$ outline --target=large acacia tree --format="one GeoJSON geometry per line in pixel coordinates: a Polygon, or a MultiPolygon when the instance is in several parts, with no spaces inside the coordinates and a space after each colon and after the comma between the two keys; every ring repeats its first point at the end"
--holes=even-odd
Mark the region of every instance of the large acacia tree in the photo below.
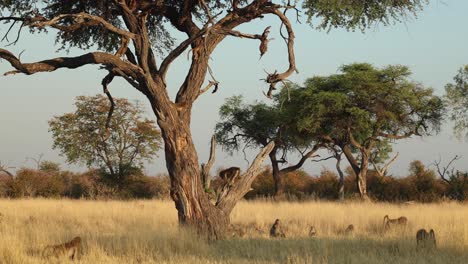
{"type": "Polygon", "coordinates": [[[389,143],[393,141],[418,136],[424,136],[439,130],[444,108],[441,98],[434,95],[431,89],[409,79],[411,73],[407,67],[398,65],[385,67],[380,69],[365,63],[359,63],[342,66],[339,74],[322,77],[314,77],[307,80],[304,87],[290,91],[292,100],[285,100],[286,108],[295,108],[298,128],[312,135],[319,141],[339,147],[350,164],[356,176],[356,182],[357,188],[362,198],[368,199],[366,181],[369,164],[373,163],[377,169],[377,163],[381,163],[391,149],[389,143]]]}
{"type": "MultiPolygon", "coordinates": [[[[300,8],[284,1],[262,0],[103,0],[0,0],[1,20],[9,24],[5,31],[11,41],[15,41],[17,29],[28,28],[43,35],[50,31],[56,32],[57,42],[61,47],[77,47],[89,51],[80,56],[55,58],[29,63],[21,61],[19,57],[5,49],[0,49],[0,56],[15,68],[6,74],[24,73],[28,75],[65,68],[75,69],[90,64],[100,65],[108,73],[102,82],[103,86],[110,84],[115,77],[120,77],[147,97],[156,116],[164,142],[166,163],[171,180],[171,195],[178,211],[179,221],[184,224],[196,226],[201,230],[207,230],[212,237],[221,235],[229,222],[229,215],[235,204],[247,191],[256,173],[255,169],[273,147],[273,142],[264,149],[239,183],[233,186],[216,204],[212,204],[202,188],[199,162],[190,131],[191,111],[194,102],[203,92],[218,84],[214,79],[206,81],[209,60],[216,47],[229,36],[252,39],[260,42],[260,50],[263,55],[267,50],[269,27],[254,35],[235,30],[238,26],[252,23],[266,15],[279,19],[287,49],[288,65],[286,69],[271,72],[265,78],[270,96],[276,85],[296,72],[293,25],[287,15],[295,15],[300,8]],[[177,89],[176,97],[172,100],[169,96],[166,76],[171,64],[189,48],[190,52],[190,66],[183,83],[177,89]],[[187,37],[176,45],[173,37],[177,31],[187,37]]],[[[415,13],[421,9],[426,0],[402,0],[396,1],[366,0],[340,1],[328,0],[306,0],[301,7],[311,21],[320,20],[321,28],[342,27],[349,29],[365,28],[375,23],[389,24],[395,19],[404,18],[415,13]]]]}

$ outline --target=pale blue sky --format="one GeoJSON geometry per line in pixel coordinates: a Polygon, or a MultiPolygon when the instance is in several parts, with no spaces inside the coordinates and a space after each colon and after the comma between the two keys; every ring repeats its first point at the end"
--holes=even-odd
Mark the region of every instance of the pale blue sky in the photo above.
{"type": "MultiPolygon", "coordinates": [[[[433,88],[441,96],[445,84],[451,81],[458,68],[468,63],[468,15],[468,0],[449,0],[444,1],[434,1],[415,19],[388,27],[376,26],[364,33],[333,30],[329,33],[315,30],[306,24],[295,24],[297,65],[300,73],[293,76],[291,80],[301,83],[308,77],[335,73],[340,65],[355,62],[369,62],[379,66],[390,64],[401,64],[409,66],[414,73],[413,79],[433,88]]],[[[74,98],[79,95],[93,95],[101,92],[100,82],[105,73],[92,66],[73,71],[65,70],[28,76],[20,75],[0,77],[0,162],[17,167],[34,165],[25,159],[43,153],[44,159],[65,162],[52,148],[52,142],[47,123],[52,116],[72,111],[74,98]]],[[[192,131],[201,162],[207,160],[209,140],[218,117],[218,110],[226,97],[242,94],[249,100],[267,100],[262,93],[267,88],[260,79],[265,77],[264,71],[283,70],[287,65],[286,48],[278,33],[278,21],[268,18],[238,29],[250,33],[260,33],[268,24],[273,26],[272,35],[275,39],[271,42],[268,53],[259,62],[258,41],[230,38],[222,43],[214,53],[211,66],[221,85],[217,94],[206,93],[196,102],[193,112],[192,131]]],[[[425,138],[399,141],[393,149],[400,152],[400,157],[390,171],[405,176],[410,160],[419,159],[428,164],[440,157],[446,161],[456,154],[465,156],[455,165],[461,169],[468,169],[468,143],[458,140],[453,136],[450,124],[446,124],[439,135],[425,138]]],[[[25,50],[21,58],[25,62],[66,55],[55,51],[53,35],[29,35],[24,32],[21,40],[15,47],[7,47],[16,54],[25,50]]],[[[170,94],[174,95],[179,84],[183,81],[189,63],[184,54],[171,68],[169,78],[170,94]]],[[[133,88],[121,81],[115,81],[110,88],[115,96],[140,100],[147,105],[146,99],[133,88]]],[[[242,153],[232,157],[218,150],[216,166],[246,166],[242,153]]],[[[146,167],[146,172],[153,175],[166,170],[162,151],[160,157],[146,167]]],[[[318,173],[323,166],[329,166],[333,163],[309,163],[305,167],[307,172],[318,173]]],[[[0,64],[0,72],[6,72],[12,68],[3,60],[0,64]]],[[[7,27],[0,24],[0,33],[4,33],[7,27]]],[[[83,51],[73,50],[70,55],[79,54],[83,51]]],[[[75,170],[84,169],[76,166],[69,166],[75,170]]],[[[249,157],[256,153],[249,151],[249,157]]],[[[150,118],[155,117],[148,111],[150,118]]]]}

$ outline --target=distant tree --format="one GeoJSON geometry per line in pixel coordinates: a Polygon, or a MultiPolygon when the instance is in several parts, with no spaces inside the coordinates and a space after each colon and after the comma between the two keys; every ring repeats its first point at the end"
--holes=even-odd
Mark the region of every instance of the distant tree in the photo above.
{"type": "Polygon", "coordinates": [[[468,197],[468,172],[464,172],[456,169],[452,167],[454,163],[462,158],[461,156],[455,155],[445,166],[440,163],[442,163],[441,159],[434,161],[434,163],[436,170],[440,177],[443,181],[445,183],[449,186],[448,193],[449,197],[462,201],[468,197]]]}
{"type": "MultiPolygon", "coordinates": [[[[387,25],[410,16],[421,10],[428,0],[404,0],[392,1],[370,0],[337,1],[321,0],[308,0],[296,5],[290,1],[270,0],[114,0],[91,1],[87,0],[1,0],[0,5],[0,21],[11,23],[5,27],[6,35],[2,39],[15,43],[22,37],[21,30],[25,28],[40,35],[56,31],[56,42],[62,49],[77,48],[88,51],[78,56],[53,58],[27,63],[6,49],[0,49],[0,57],[11,64],[14,69],[7,74],[23,73],[29,75],[44,72],[50,72],[64,68],[74,69],[89,65],[99,65],[107,74],[102,83],[104,90],[108,91],[107,86],[117,77],[123,79],[147,98],[157,119],[164,140],[166,164],[171,180],[171,196],[175,203],[180,223],[198,228],[212,238],[217,238],[223,235],[229,223],[229,216],[236,203],[248,192],[262,162],[272,148],[273,143],[263,150],[242,179],[239,184],[233,186],[216,204],[212,204],[202,185],[199,160],[191,134],[191,113],[196,100],[211,87],[218,87],[218,83],[209,70],[210,59],[220,44],[233,36],[258,41],[261,56],[267,52],[270,26],[254,35],[237,30],[241,25],[252,25],[261,18],[270,17],[279,20],[281,34],[286,44],[288,66],[283,70],[270,72],[265,77],[269,95],[284,81],[296,71],[295,38],[294,28],[288,15],[293,14],[296,20],[297,11],[304,11],[310,22],[320,21],[318,26],[323,29],[340,28],[351,30],[368,28],[378,23],[387,25]],[[186,74],[179,78],[184,80],[180,86],[171,88],[167,79],[169,68],[189,49],[190,66],[186,74]],[[175,38],[185,38],[174,47],[175,38]],[[212,80],[206,80],[209,73],[212,80]],[[171,99],[172,92],[177,95],[171,99]]],[[[235,78],[243,76],[235,76],[236,68],[231,70],[235,78]]],[[[44,54],[44,46],[39,51],[44,54]]]]}
{"type": "Polygon", "coordinates": [[[216,124],[216,135],[219,143],[225,148],[231,152],[240,150],[244,148],[264,148],[270,142],[275,142],[275,146],[269,154],[272,170],[272,174],[274,182],[274,195],[278,196],[284,193],[284,178],[288,172],[292,172],[301,168],[307,159],[311,158],[320,147],[320,144],[315,144],[313,140],[305,135],[299,135],[296,124],[290,122],[295,120],[289,116],[290,112],[281,110],[278,102],[271,106],[261,102],[257,102],[252,104],[246,104],[243,100],[242,96],[234,96],[227,99],[220,109],[220,115],[221,121],[216,124]],[[292,152],[300,154],[301,158],[293,165],[281,167],[281,164],[288,163],[288,155],[292,152]]]}
{"type": "Polygon", "coordinates": [[[3,165],[1,161],[0,162],[0,173],[3,173],[7,175],[11,178],[15,177],[14,176],[10,171],[13,167],[10,167],[6,165],[3,165]]]}
{"type": "MultiPolygon", "coordinates": [[[[161,133],[156,129],[155,122],[142,117],[143,111],[138,104],[133,104],[125,99],[115,99],[115,109],[112,117],[106,128],[106,123],[110,106],[106,97],[99,95],[95,96],[78,96],[75,103],[76,108],[75,112],[55,117],[49,121],[50,130],[54,141],[53,148],[58,149],[66,158],[68,163],[80,163],[89,166],[97,166],[103,169],[109,176],[113,182],[119,186],[123,183],[125,178],[136,168],[141,168],[144,160],[150,160],[155,156],[161,145],[161,133]]],[[[52,164],[40,163],[47,168],[52,164]]]]}
{"type": "MultiPolygon", "coordinates": [[[[354,171],[358,190],[362,198],[367,198],[366,178],[370,160],[375,158],[374,152],[380,144],[413,136],[424,136],[439,130],[443,109],[443,104],[441,99],[433,94],[432,89],[425,88],[420,84],[409,80],[410,72],[408,68],[403,66],[388,66],[380,70],[369,64],[362,63],[346,65],[340,68],[341,73],[325,77],[314,77],[306,81],[305,87],[289,91],[291,100],[284,100],[285,107],[296,107],[299,129],[325,142],[339,147],[343,152],[354,171]]],[[[382,154],[388,152],[385,148],[381,148],[382,154]]]]}
{"type": "Polygon", "coordinates": [[[55,162],[49,161],[45,160],[47,161],[42,161],[39,165],[39,169],[40,171],[49,172],[60,172],[61,168],[60,169],[60,164],[55,162]]]}
{"type": "Polygon", "coordinates": [[[454,83],[450,83],[445,86],[446,93],[445,97],[448,103],[449,108],[450,112],[450,116],[451,120],[455,122],[454,129],[455,133],[460,137],[463,137],[463,133],[468,140],[468,65],[460,68],[458,74],[454,78],[454,83]]]}

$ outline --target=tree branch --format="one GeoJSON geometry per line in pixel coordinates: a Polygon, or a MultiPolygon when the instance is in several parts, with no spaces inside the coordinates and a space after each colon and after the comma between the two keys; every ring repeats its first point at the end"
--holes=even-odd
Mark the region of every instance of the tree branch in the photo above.
{"type": "Polygon", "coordinates": [[[205,189],[209,189],[211,180],[210,177],[210,171],[213,165],[215,160],[216,141],[216,137],[214,134],[211,138],[210,153],[208,162],[205,164],[201,164],[201,172],[203,185],[205,189]]]}
{"type": "Polygon", "coordinates": [[[314,156],[312,155],[322,146],[321,144],[317,144],[307,153],[304,155],[302,155],[302,157],[297,164],[281,169],[280,172],[282,174],[288,173],[296,170],[302,167],[306,160],[314,156]]]}
{"type": "Polygon", "coordinates": [[[41,72],[51,72],[61,68],[75,69],[90,64],[99,64],[104,65],[110,68],[118,68],[119,70],[135,79],[137,79],[144,74],[141,68],[133,64],[122,61],[116,56],[107,53],[99,52],[94,52],[75,57],[62,57],[31,63],[23,63],[15,56],[10,52],[4,49],[0,49],[0,57],[8,61],[16,70],[5,73],[5,75],[21,73],[29,75],[41,72]]]}
{"type": "Polygon", "coordinates": [[[0,17],[0,21],[10,20],[17,21],[21,21],[25,22],[25,26],[31,27],[42,28],[48,26],[55,28],[62,31],[73,31],[82,27],[83,26],[90,26],[99,24],[101,25],[111,32],[132,39],[136,38],[136,35],[132,33],[122,29],[116,27],[102,18],[98,16],[91,15],[83,12],[75,14],[62,14],[48,20],[42,16],[38,16],[30,18],[12,17],[0,17]],[[66,18],[72,18],[75,20],[75,24],[71,26],[64,26],[57,23],[66,18]],[[96,22],[94,23],[90,23],[85,21],[85,19],[96,22]]]}
{"type": "MultiPolygon", "coordinates": [[[[438,161],[434,161],[434,166],[435,164],[438,173],[442,180],[443,180],[448,183],[450,183],[450,180],[446,178],[446,175],[450,168],[453,163],[458,160],[462,158],[461,156],[457,155],[455,155],[455,157],[451,159],[447,165],[445,166],[441,166],[441,159],[440,157],[438,161]]],[[[452,171],[453,173],[453,170],[452,171]]]]}
{"type": "Polygon", "coordinates": [[[395,156],[381,169],[378,166],[374,161],[375,160],[371,159],[371,163],[372,163],[375,170],[379,175],[379,176],[383,177],[385,176],[388,169],[391,165],[395,162],[399,155],[399,152],[397,152],[395,156]]]}
{"type": "Polygon", "coordinates": [[[106,95],[108,97],[110,104],[108,115],[106,119],[105,127],[106,131],[106,140],[110,135],[110,124],[113,112],[115,107],[115,103],[112,96],[109,91],[108,89],[108,85],[112,82],[115,76],[115,74],[111,72],[109,72],[109,74],[103,79],[101,83],[103,87],[103,91],[106,95]]]}
{"type": "Polygon", "coordinates": [[[8,169],[12,168],[14,167],[8,167],[4,165],[1,164],[1,161],[0,164],[0,172],[3,172],[13,179],[14,177],[15,176],[11,173],[10,173],[8,169]]]}
{"type": "Polygon", "coordinates": [[[295,59],[294,46],[294,41],[295,35],[291,24],[288,18],[278,8],[274,7],[269,9],[268,13],[274,14],[281,20],[282,24],[286,27],[288,35],[287,41],[288,54],[289,66],[287,70],[281,73],[277,73],[277,70],[273,73],[269,74],[265,80],[270,86],[268,91],[266,95],[270,99],[274,90],[276,90],[276,84],[286,79],[293,74],[294,71],[298,72],[297,71],[295,59]]]}
{"type": "Polygon", "coordinates": [[[274,141],[272,141],[261,150],[245,173],[240,177],[236,184],[231,185],[226,187],[219,196],[216,205],[217,207],[226,212],[230,212],[233,208],[238,200],[246,194],[250,189],[251,184],[259,173],[263,161],[267,158],[269,154],[273,149],[275,145],[274,141]]]}

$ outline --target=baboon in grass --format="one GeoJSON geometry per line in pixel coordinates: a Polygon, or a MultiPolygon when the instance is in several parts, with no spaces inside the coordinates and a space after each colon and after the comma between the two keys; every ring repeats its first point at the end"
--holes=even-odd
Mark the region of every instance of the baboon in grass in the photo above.
{"type": "Polygon", "coordinates": [[[318,234],[317,233],[315,226],[311,226],[309,230],[309,237],[314,237],[318,234]]]}
{"type": "Polygon", "coordinates": [[[417,246],[420,247],[428,247],[426,246],[432,247],[436,247],[436,239],[434,230],[432,229],[428,232],[424,229],[419,229],[416,234],[416,238],[417,246]]]}
{"type": "Polygon", "coordinates": [[[66,256],[72,260],[74,260],[76,256],[78,258],[81,251],[81,241],[82,241],[80,237],[75,237],[70,241],[62,244],[56,245],[52,245],[45,247],[41,255],[45,258],[66,256]]]}
{"type": "Polygon", "coordinates": [[[351,224],[345,229],[344,234],[348,235],[353,233],[354,231],[354,226],[355,225],[351,224]]]}
{"type": "Polygon", "coordinates": [[[283,231],[282,230],[281,221],[278,219],[276,219],[270,230],[270,237],[275,238],[276,238],[280,237],[285,238],[285,235],[283,231]]]}
{"type": "Polygon", "coordinates": [[[405,216],[402,216],[398,218],[394,219],[390,219],[388,215],[385,215],[383,219],[383,226],[384,230],[389,230],[392,225],[395,226],[404,226],[406,225],[408,220],[407,219],[405,216]]]}

